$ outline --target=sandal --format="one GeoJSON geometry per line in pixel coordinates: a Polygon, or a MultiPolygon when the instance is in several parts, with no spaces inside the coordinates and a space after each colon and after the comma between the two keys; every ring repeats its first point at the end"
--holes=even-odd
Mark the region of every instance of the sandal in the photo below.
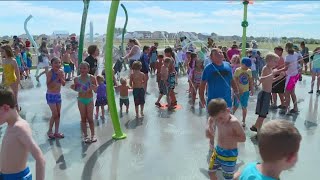
{"type": "Polygon", "coordinates": [[[292,108],[289,112],[293,114],[298,113],[298,110],[293,109],[292,108]]]}
{"type": "Polygon", "coordinates": [[[254,132],[257,132],[257,128],[255,126],[251,126],[253,127],[250,127],[250,130],[254,132]]]}
{"type": "Polygon", "coordinates": [[[161,107],[163,106],[159,103],[155,103],[156,106],[161,107]]]}
{"type": "Polygon", "coordinates": [[[64,138],[64,134],[62,133],[55,133],[54,136],[56,138],[64,138]]]}
{"type": "Polygon", "coordinates": [[[91,142],[97,142],[97,140],[96,136],[92,136],[91,138],[91,142]]]}
{"type": "Polygon", "coordinates": [[[53,133],[52,132],[48,132],[47,135],[49,139],[55,139],[55,137],[53,133]]]}
{"type": "Polygon", "coordinates": [[[89,137],[87,135],[85,138],[84,136],[84,140],[83,138],[84,143],[90,143],[91,141],[89,137]]]}

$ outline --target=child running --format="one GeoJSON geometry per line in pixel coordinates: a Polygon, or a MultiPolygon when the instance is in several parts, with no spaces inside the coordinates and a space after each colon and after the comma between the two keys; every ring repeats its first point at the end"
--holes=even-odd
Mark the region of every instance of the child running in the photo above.
{"type": "Polygon", "coordinates": [[[301,140],[301,136],[298,130],[294,126],[293,124],[285,120],[273,120],[263,125],[258,135],[258,142],[259,152],[263,162],[261,163],[252,163],[248,164],[241,174],[240,180],[279,180],[282,171],[287,170],[291,168],[296,164],[298,157],[298,153],[300,145],[301,140]]]}
{"type": "Polygon", "coordinates": [[[52,113],[49,124],[49,129],[47,133],[48,138],[52,139],[55,138],[64,138],[64,134],[59,132],[59,128],[61,113],[61,86],[65,86],[65,79],[64,74],[62,70],[60,70],[61,65],[61,61],[59,58],[55,57],[51,60],[52,69],[47,73],[47,88],[46,99],[52,113]],[[55,125],[55,133],[52,132],[53,125],[55,125]]]}
{"type": "MultiPolygon", "coordinates": [[[[167,57],[164,60],[163,64],[161,68],[160,78],[159,85],[159,91],[160,93],[157,102],[155,104],[156,106],[161,107],[160,101],[164,94],[165,95],[166,95],[168,105],[170,105],[170,96],[168,94],[168,84],[167,79],[168,81],[169,72],[168,68],[170,64],[171,60],[171,58],[167,57]]],[[[157,72],[158,74],[158,69],[157,72]]]]}
{"type": "MultiPolygon", "coordinates": [[[[195,62],[195,67],[193,71],[192,72],[191,84],[192,88],[191,87],[192,93],[192,97],[191,108],[194,109],[195,102],[197,93],[198,93],[198,89],[199,89],[202,77],[204,67],[203,66],[203,61],[201,59],[197,59],[195,62]]],[[[201,108],[201,105],[198,106],[201,108]]]]}
{"type": "Polygon", "coordinates": [[[0,171],[0,179],[5,180],[21,180],[19,179],[32,180],[32,175],[27,163],[30,152],[35,160],[36,164],[36,180],[45,180],[45,160],[41,151],[39,147],[35,142],[32,137],[31,129],[27,121],[21,118],[15,108],[16,104],[15,95],[12,90],[8,87],[0,85],[0,125],[7,123],[7,128],[5,133],[3,137],[1,148],[0,171]]]}
{"type": "Polygon", "coordinates": [[[209,115],[208,126],[206,130],[206,134],[211,143],[215,137],[217,127],[218,131],[218,142],[215,148],[212,153],[209,165],[209,172],[210,180],[216,180],[216,170],[222,169],[224,179],[233,179],[234,174],[236,170],[236,165],[238,153],[237,144],[239,142],[245,142],[246,138],[244,131],[239,122],[235,116],[231,115],[226,103],[222,98],[218,98],[210,101],[208,105],[208,111],[209,115]]]}
{"type": "Polygon", "coordinates": [[[72,89],[78,92],[78,107],[80,112],[81,118],[81,127],[83,134],[83,139],[85,143],[87,143],[96,142],[97,140],[95,133],[93,118],[93,108],[94,110],[93,101],[93,93],[92,91],[96,89],[97,85],[96,80],[94,76],[89,74],[90,67],[88,63],[86,62],[82,62],[79,66],[80,72],[80,76],[76,77],[74,80],[74,84],[71,85],[71,89],[72,89]],[[88,121],[91,133],[91,139],[89,139],[87,132],[87,123],[88,121]]]}
{"type": "Polygon", "coordinates": [[[244,127],[246,126],[245,122],[247,113],[247,109],[249,97],[250,94],[252,96],[254,92],[253,87],[253,79],[251,69],[249,69],[252,65],[252,60],[251,62],[250,58],[244,57],[246,58],[242,58],[241,64],[242,63],[241,67],[237,68],[235,71],[234,76],[235,82],[239,90],[240,100],[235,97],[234,98],[233,111],[232,113],[234,114],[239,106],[239,101],[242,108],[242,126],[244,127]]]}
{"type": "Polygon", "coordinates": [[[144,88],[145,76],[146,78],[145,74],[140,71],[142,67],[142,63],[139,61],[135,61],[134,63],[133,61],[132,68],[133,72],[130,76],[130,85],[133,89],[134,102],[135,104],[136,118],[139,118],[139,105],[140,107],[140,111],[141,117],[144,117],[143,108],[144,110],[145,98],[145,90],[144,88]]]}
{"type": "Polygon", "coordinates": [[[280,58],[277,54],[273,53],[268,53],[266,56],[266,65],[263,67],[262,72],[262,76],[261,76],[259,81],[260,81],[262,85],[262,89],[258,94],[257,102],[256,107],[256,113],[258,117],[255,123],[250,129],[251,131],[258,132],[260,129],[262,125],[264,120],[267,116],[269,110],[271,99],[272,84],[285,76],[284,72],[281,72],[279,76],[275,77],[276,73],[277,72],[272,70],[277,64],[280,58]]]}
{"type": "Polygon", "coordinates": [[[309,93],[311,94],[313,93],[314,83],[315,85],[315,80],[317,77],[317,84],[316,88],[317,90],[316,92],[319,96],[320,94],[320,89],[319,91],[320,81],[320,47],[318,47],[314,50],[314,54],[310,57],[311,61],[311,68],[310,66],[312,73],[311,90],[309,93]]]}
{"type": "Polygon", "coordinates": [[[120,112],[122,115],[122,108],[124,104],[126,107],[126,113],[130,112],[129,111],[129,102],[128,91],[130,88],[127,84],[127,79],[123,78],[120,78],[120,81],[121,85],[117,87],[119,87],[120,95],[120,112]]]}
{"type": "Polygon", "coordinates": [[[6,86],[11,88],[14,94],[15,98],[15,107],[16,105],[18,112],[21,109],[18,104],[18,93],[20,81],[20,71],[17,62],[15,61],[13,52],[10,46],[9,45],[5,45],[1,47],[1,51],[2,63],[3,70],[2,77],[2,84],[4,84],[6,86]]]}
{"type": "Polygon", "coordinates": [[[101,117],[104,121],[105,117],[105,111],[104,106],[108,105],[107,97],[106,92],[106,84],[104,82],[104,77],[102,75],[98,75],[96,78],[98,85],[97,89],[96,90],[97,95],[95,105],[96,109],[96,113],[95,118],[97,121],[99,114],[99,107],[101,110],[102,115],[101,117]]]}

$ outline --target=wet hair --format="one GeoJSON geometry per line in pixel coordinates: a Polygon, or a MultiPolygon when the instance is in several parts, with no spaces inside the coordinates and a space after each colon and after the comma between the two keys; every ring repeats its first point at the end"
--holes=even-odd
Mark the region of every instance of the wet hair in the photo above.
{"type": "Polygon", "coordinates": [[[80,63],[79,67],[80,67],[84,65],[88,67],[89,70],[90,68],[90,66],[88,62],[84,61],[80,63]]]}
{"type": "Polygon", "coordinates": [[[151,48],[148,46],[144,46],[143,48],[143,52],[151,48]]]}
{"type": "Polygon", "coordinates": [[[265,58],[266,62],[277,61],[281,58],[276,54],[274,53],[268,53],[265,58]]]}
{"type": "Polygon", "coordinates": [[[274,162],[293,155],[297,153],[299,149],[300,143],[302,138],[298,130],[291,122],[284,120],[273,120],[264,124],[258,134],[258,145],[261,157],[264,162],[274,162]]]}
{"type": "Polygon", "coordinates": [[[97,82],[103,82],[104,81],[104,77],[101,75],[97,75],[96,78],[97,82]]]}
{"type": "Polygon", "coordinates": [[[162,55],[158,55],[159,60],[160,59],[164,58],[164,56],[162,55]]]}
{"type": "Polygon", "coordinates": [[[0,107],[4,105],[6,105],[10,106],[11,109],[14,109],[16,107],[15,98],[14,94],[11,88],[0,84],[0,107]]]}
{"type": "Polygon", "coordinates": [[[212,116],[213,117],[219,114],[219,113],[224,111],[227,110],[227,104],[225,100],[221,98],[215,98],[217,99],[213,99],[209,102],[208,107],[208,112],[209,116],[212,116]]]}
{"type": "Polygon", "coordinates": [[[293,43],[289,42],[290,43],[286,43],[285,48],[289,55],[290,53],[291,55],[295,53],[294,52],[293,43]]]}
{"type": "Polygon", "coordinates": [[[7,57],[11,58],[14,57],[14,54],[11,47],[9,45],[5,45],[0,48],[5,52],[7,57]]]}
{"type": "Polygon", "coordinates": [[[127,79],[122,77],[121,79],[120,77],[120,83],[123,85],[127,84],[127,79]]]}
{"type": "Polygon", "coordinates": [[[51,64],[52,64],[56,61],[61,61],[60,58],[56,57],[53,57],[51,60],[51,64]]]}
{"type": "Polygon", "coordinates": [[[98,48],[97,45],[91,45],[89,46],[87,51],[89,55],[93,55],[98,48]]]}
{"type": "Polygon", "coordinates": [[[142,63],[139,61],[134,61],[132,65],[132,69],[135,70],[141,70],[142,67],[142,63]]]}

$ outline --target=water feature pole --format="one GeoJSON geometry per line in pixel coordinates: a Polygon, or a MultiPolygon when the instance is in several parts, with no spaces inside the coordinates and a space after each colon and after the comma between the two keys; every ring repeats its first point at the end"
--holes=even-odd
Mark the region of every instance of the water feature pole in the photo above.
{"type": "MultiPolygon", "coordinates": [[[[83,0],[84,5],[82,17],[80,32],[79,44],[78,57],[78,62],[79,66],[82,61],[83,52],[84,46],[84,42],[85,30],[87,17],[88,11],[90,0],[83,0]]],[[[78,73],[79,75],[79,71],[78,69],[78,73]]]]}
{"type": "Polygon", "coordinates": [[[126,31],[126,29],[128,21],[128,14],[126,9],[124,5],[122,3],[121,6],[123,9],[125,13],[126,18],[124,26],[122,32],[121,48],[120,51],[121,49],[121,57],[125,56],[124,55],[124,49],[125,51],[124,46],[124,38],[126,31]]]}
{"type": "Polygon", "coordinates": [[[242,42],[242,50],[241,55],[242,57],[246,56],[246,44],[247,40],[246,33],[246,28],[248,27],[247,14],[247,9],[249,2],[249,0],[243,0],[244,10],[243,20],[241,26],[243,27],[242,42]]]}
{"type": "Polygon", "coordinates": [[[106,35],[105,57],[105,71],[106,75],[107,91],[108,103],[110,111],[110,113],[115,133],[112,137],[115,139],[122,139],[126,138],[126,134],[123,133],[121,127],[117,110],[116,105],[114,93],[113,76],[113,72],[112,67],[113,61],[112,57],[114,34],[116,18],[119,5],[119,0],[112,0],[110,9],[109,14],[107,30],[106,35]]]}

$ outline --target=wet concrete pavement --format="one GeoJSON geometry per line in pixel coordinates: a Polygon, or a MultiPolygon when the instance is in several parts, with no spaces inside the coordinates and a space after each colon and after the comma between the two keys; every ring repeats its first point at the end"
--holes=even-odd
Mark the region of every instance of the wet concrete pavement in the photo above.
{"type": "MultiPolygon", "coordinates": [[[[129,114],[124,113],[120,120],[123,131],[128,135],[126,139],[118,141],[112,140],[113,128],[108,114],[105,121],[99,120],[94,122],[99,142],[87,145],[82,142],[80,126],[80,116],[77,106],[77,93],[70,89],[70,81],[62,90],[62,112],[60,128],[65,135],[65,139],[57,140],[48,140],[46,134],[51,113],[46,103],[45,96],[46,88],[44,75],[40,85],[30,89],[24,89],[20,91],[19,100],[23,110],[21,114],[29,122],[33,132],[33,136],[46,157],[46,180],[53,180],[59,179],[66,180],[122,180],[126,179],[185,180],[191,180],[208,179],[206,172],[207,166],[206,157],[208,149],[208,142],[204,134],[207,113],[196,105],[195,110],[191,110],[188,104],[187,85],[186,77],[179,77],[179,84],[176,89],[178,101],[182,108],[173,112],[161,109],[154,106],[158,93],[154,75],[150,78],[148,91],[151,94],[146,96],[145,117],[141,120],[136,120],[134,110],[132,94],[130,97],[130,107],[129,114]]],[[[268,119],[285,119],[293,122],[300,131],[303,137],[299,154],[299,161],[293,169],[282,174],[281,179],[299,180],[308,177],[318,177],[318,163],[320,159],[316,154],[320,151],[318,120],[318,103],[319,99],[316,94],[308,95],[311,77],[304,77],[303,81],[298,83],[297,87],[298,105],[300,112],[298,116],[285,116],[279,115],[278,111],[270,111],[268,119]]],[[[239,144],[239,157],[237,162],[246,164],[253,161],[259,161],[258,149],[253,138],[254,134],[246,128],[247,142],[239,144]]],[[[257,92],[250,100],[247,121],[247,127],[251,126],[256,119],[254,112],[257,92]]],[[[35,161],[30,157],[29,162],[32,172],[35,172],[35,161]]],[[[237,110],[236,117],[241,118],[241,111],[237,110]]],[[[116,95],[116,102],[118,106],[120,96],[116,95]]],[[[0,132],[2,136],[6,128],[2,128],[0,132]]],[[[33,77],[34,85],[36,83],[33,77]]],[[[243,164],[240,169],[244,168],[243,164]]]]}

